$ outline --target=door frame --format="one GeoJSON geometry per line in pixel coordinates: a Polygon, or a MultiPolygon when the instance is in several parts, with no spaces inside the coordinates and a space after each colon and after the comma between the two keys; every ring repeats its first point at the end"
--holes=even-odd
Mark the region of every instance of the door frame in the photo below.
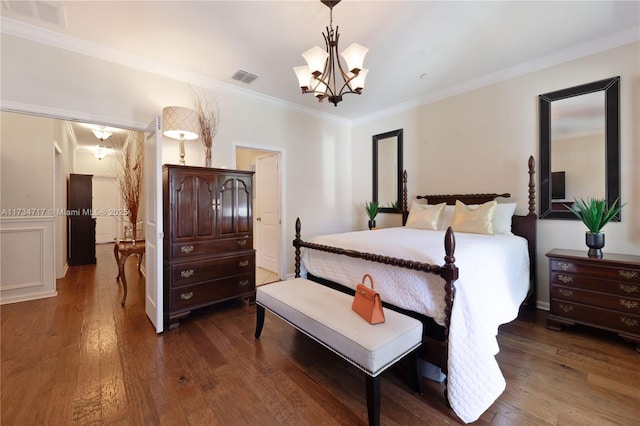
{"type": "Polygon", "coordinates": [[[254,149],[254,150],[267,151],[278,153],[280,157],[279,181],[280,185],[280,204],[279,208],[280,212],[280,246],[278,247],[279,265],[279,271],[277,271],[280,279],[285,279],[287,275],[286,266],[286,244],[287,240],[286,236],[286,232],[288,221],[285,208],[286,204],[286,152],[284,148],[280,147],[264,145],[241,141],[232,141],[232,163],[235,168],[236,162],[236,152],[237,148],[254,149]]]}

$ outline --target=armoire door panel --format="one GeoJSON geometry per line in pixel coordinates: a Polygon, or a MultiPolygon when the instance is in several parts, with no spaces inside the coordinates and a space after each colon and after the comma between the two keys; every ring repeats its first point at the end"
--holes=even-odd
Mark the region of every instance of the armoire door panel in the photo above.
{"type": "Polygon", "coordinates": [[[196,237],[200,239],[205,238],[215,238],[215,222],[216,218],[215,211],[217,200],[215,188],[215,178],[206,176],[197,176],[196,195],[194,208],[197,213],[197,228],[196,237]]]}

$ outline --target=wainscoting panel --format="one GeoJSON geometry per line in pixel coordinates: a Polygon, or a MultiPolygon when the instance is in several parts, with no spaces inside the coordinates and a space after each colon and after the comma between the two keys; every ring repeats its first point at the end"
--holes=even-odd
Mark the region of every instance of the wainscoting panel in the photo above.
{"type": "Polygon", "coordinates": [[[54,251],[54,217],[2,217],[0,223],[0,304],[12,303],[55,296],[57,295],[56,289],[54,251]]]}

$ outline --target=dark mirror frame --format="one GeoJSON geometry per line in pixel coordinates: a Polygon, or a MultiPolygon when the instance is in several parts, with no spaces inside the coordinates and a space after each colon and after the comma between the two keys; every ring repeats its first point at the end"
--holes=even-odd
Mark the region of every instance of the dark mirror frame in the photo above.
{"type": "MultiPolygon", "coordinates": [[[[552,210],[551,187],[551,102],[558,100],[587,94],[599,91],[605,91],[605,149],[606,157],[605,161],[606,191],[605,195],[608,208],[620,195],[620,125],[619,110],[620,88],[620,78],[619,76],[539,95],[540,143],[540,219],[578,219],[574,214],[566,209],[560,210],[552,210]]],[[[620,221],[619,213],[613,220],[620,221]]]]}
{"type": "Polygon", "coordinates": [[[402,192],[403,154],[403,129],[400,129],[372,136],[373,148],[373,189],[372,200],[378,203],[378,166],[379,162],[378,147],[378,141],[395,137],[397,140],[397,174],[396,178],[397,196],[397,202],[398,208],[380,207],[378,212],[385,213],[402,213],[402,204],[401,196],[402,192]]]}

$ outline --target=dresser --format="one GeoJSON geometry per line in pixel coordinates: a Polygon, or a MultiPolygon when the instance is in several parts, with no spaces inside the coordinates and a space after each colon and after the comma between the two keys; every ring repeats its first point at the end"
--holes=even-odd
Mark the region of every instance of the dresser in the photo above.
{"type": "Polygon", "coordinates": [[[68,182],[68,202],[67,227],[68,235],[67,248],[68,252],[67,256],[69,265],[74,266],[90,264],[96,264],[95,234],[96,222],[92,215],[92,175],[78,174],[70,174],[68,182]]]}
{"type": "Polygon", "coordinates": [[[578,323],[614,332],[626,340],[636,344],[636,350],[640,352],[640,256],[605,253],[601,259],[587,257],[587,250],[582,251],[554,249],[545,255],[549,258],[550,310],[547,319],[547,328],[560,331],[563,326],[568,326],[578,323]]]}
{"type": "Polygon", "coordinates": [[[255,252],[253,248],[252,187],[253,172],[174,165],[163,165],[164,271],[164,318],[165,328],[173,328],[194,309],[237,298],[255,299],[255,252]]]}

